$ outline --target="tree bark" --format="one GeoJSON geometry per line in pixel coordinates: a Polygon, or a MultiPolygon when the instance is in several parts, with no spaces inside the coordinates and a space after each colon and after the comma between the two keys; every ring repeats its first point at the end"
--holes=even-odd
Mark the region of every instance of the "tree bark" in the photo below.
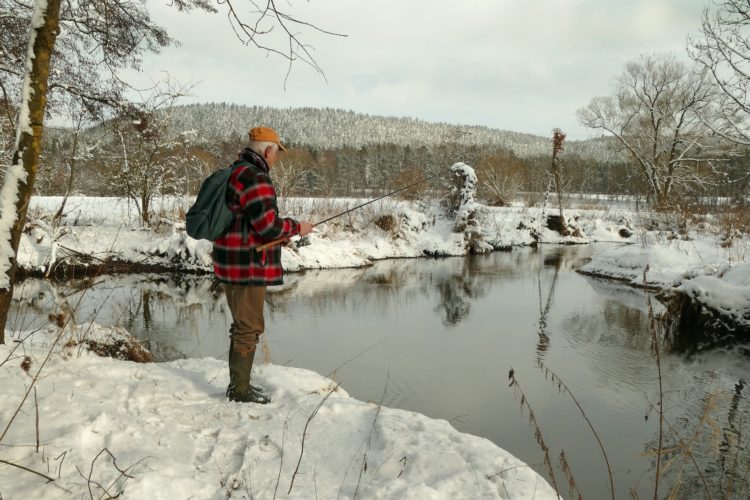
{"type": "Polygon", "coordinates": [[[15,152],[12,165],[8,170],[4,179],[3,194],[16,192],[15,213],[1,213],[0,223],[15,219],[10,232],[10,244],[12,255],[2,256],[10,261],[4,266],[7,276],[8,284],[0,289],[0,344],[4,344],[4,334],[13,292],[17,260],[17,254],[22,231],[25,225],[27,212],[39,163],[41,149],[44,115],[47,102],[48,79],[50,66],[50,60],[59,30],[59,17],[61,0],[37,0],[32,16],[29,50],[33,56],[27,63],[24,87],[28,89],[28,95],[23,96],[21,116],[27,113],[28,119],[26,124],[21,118],[17,124],[18,130],[15,152]],[[42,26],[35,25],[35,19],[43,18],[42,26]],[[9,183],[18,183],[17,188],[10,189],[9,183]],[[16,171],[21,175],[10,175],[16,171]]]}

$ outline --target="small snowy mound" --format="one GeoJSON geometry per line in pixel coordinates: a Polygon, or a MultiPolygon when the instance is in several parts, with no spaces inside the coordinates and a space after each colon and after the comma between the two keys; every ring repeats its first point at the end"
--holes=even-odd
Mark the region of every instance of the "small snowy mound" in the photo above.
{"type": "Polygon", "coordinates": [[[699,276],[686,281],[675,290],[686,295],[709,310],[711,314],[724,318],[730,326],[750,330],[750,264],[746,263],[735,266],[721,277],[711,276],[699,276]]]}
{"type": "MultiPolygon", "coordinates": [[[[0,491],[9,498],[60,499],[103,496],[127,499],[322,498],[476,499],[480,498],[545,499],[558,498],[549,485],[532,469],[486,439],[460,433],[445,422],[407,411],[383,408],[351,398],[329,380],[310,371],[274,365],[258,366],[253,379],[274,400],[268,405],[229,403],[223,395],[228,379],[226,362],[208,358],[166,363],[139,364],[87,355],[68,360],[54,352],[36,385],[39,416],[40,451],[35,452],[34,397],[30,397],[3,440],[0,458],[54,478],[53,482],[12,466],[0,465],[0,491]]],[[[0,346],[0,370],[4,395],[0,403],[0,418],[4,424],[11,420],[47,350],[17,344],[0,346]],[[33,359],[31,369],[20,367],[26,355],[33,359]]]]}
{"type": "Polygon", "coordinates": [[[678,285],[682,280],[701,275],[713,274],[726,267],[726,260],[709,241],[672,242],[645,247],[638,245],[617,246],[593,255],[593,259],[579,270],[583,273],[625,281],[632,285],[639,286],[644,285],[644,272],[646,272],[645,283],[649,286],[666,288],[678,285]]]}

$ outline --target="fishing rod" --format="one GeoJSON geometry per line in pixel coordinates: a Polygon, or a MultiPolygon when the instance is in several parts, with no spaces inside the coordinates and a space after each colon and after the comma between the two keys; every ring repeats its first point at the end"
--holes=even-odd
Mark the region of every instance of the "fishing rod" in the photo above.
{"type": "MultiPolygon", "coordinates": [[[[395,194],[442,175],[445,172],[441,170],[440,172],[398,189],[385,194],[379,197],[362,204],[340,213],[318,222],[312,225],[313,228],[356,210],[370,204],[395,194]]],[[[266,249],[274,246],[288,240],[288,238],[283,238],[271,241],[260,246],[256,247],[256,252],[260,252],[266,249]]]]}

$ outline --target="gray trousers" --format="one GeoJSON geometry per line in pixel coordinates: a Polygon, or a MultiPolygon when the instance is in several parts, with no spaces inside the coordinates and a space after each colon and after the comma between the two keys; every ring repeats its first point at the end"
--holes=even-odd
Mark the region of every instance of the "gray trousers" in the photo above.
{"type": "Polygon", "coordinates": [[[226,298],[233,320],[230,334],[233,350],[244,355],[255,351],[260,336],[264,331],[264,305],[266,286],[246,285],[237,285],[223,284],[226,298]]]}

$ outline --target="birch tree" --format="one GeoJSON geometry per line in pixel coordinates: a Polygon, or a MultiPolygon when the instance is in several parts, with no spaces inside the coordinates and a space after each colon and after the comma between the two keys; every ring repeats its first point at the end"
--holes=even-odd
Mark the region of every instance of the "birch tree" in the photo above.
{"type": "Polygon", "coordinates": [[[201,162],[189,152],[191,143],[194,139],[193,131],[179,131],[173,126],[172,113],[176,101],[187,94],[188,89],[171,80],[162,82],[146,96],[142,103],[134,104],[110,121],[107,134],[100,144],[98,157],[115,167],[111,169],[96,169],[104,173],[102,183],[111,187],[108,191],[117,196],[125,196],[134,204],[144,225],[150,225],[153,199],[163,194],[174,194],[181,191],[185,194],[186,181],[199,175],[201,162]]]}
{"type": "Polygon", "coordinates": [[[31,15],[31,26],[28,41],[28,49],[24,67],[25,72],[21,94],[22,100],[16,125],[17,131],[13,156],[11,164],[6,171],[0,197],[0,267],[0,343],[4,343],[4,331],[11,299],[15,275],[17,251],[25,221],[40,154],[43,123],[46,105],[50,62],[59,27],[59,17],[61,0],[38,0],[34,5],[31,15]]]}
{"type": "Polygon", "coordinates": [[[706,186],[717,172],[716,167],[726,154],[719,150],[708,126],[707,105],[716,93],[707,73],[697,68],[688,67],[670,55],[644,55],[638,60],[627,64],[624,72],[616,81],[613,95],[593,98],[588,106],[578,111],[579,120],[585,126],[606,132],[617,138],[649,186],[650,194],[657,206],[666,207],[676,202],[687,193],[706,186]]]}
{"type": "MultiPolygon", "coordinates": [[[[118,74],[124,68],[138,68],[145,51],[156,51],[172,42],[166,31],[152,22],[144,0],[38,0],[26,2],[15,0],[0,0],[0,90],[5,100],[17,98],[16,137],[11,165],[7,167],[0,196],[0,342],[4,344],[4,331],[13,291],[19,243],[38,167],[45,114],[51,111],[47,103],[74,96],[94,109],[116,103],[127,86],[118,74]]],[[[277,9],[273,0],[268,0],[265,4],[249,1],[237,8],[238,1],[225,0],[217,3],[227,15],[232,28],[243,43],[264,49],[286,58],[289,62],[302,61],[322,73],[306,45],[299,40],[300,30],[318,28],[277,9]],[[281,38],[269,38],[272,32],[284,34],[281,38]]],[[[218,11],[211,0],[172,0],[171,5],[180,10],[200,9],[210,12],[218,11]]]]}

